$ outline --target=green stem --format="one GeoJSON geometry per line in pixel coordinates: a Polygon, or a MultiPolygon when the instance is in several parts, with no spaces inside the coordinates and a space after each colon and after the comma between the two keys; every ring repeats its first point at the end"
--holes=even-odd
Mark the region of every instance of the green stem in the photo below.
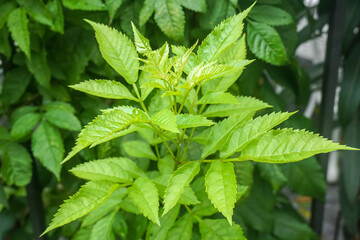
{"type": "Polygon", "coordinates": [[[135,83],[133,83],[133,87],[138,98],[140,104],[144,111],[149,115],[149,113],[145,105],[144,104],[144,103],[140,95],[137,87],[135,83]]]}

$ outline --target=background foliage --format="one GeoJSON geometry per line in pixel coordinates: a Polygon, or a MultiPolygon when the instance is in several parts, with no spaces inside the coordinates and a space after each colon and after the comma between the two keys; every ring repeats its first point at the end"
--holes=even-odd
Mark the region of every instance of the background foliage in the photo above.
{"type": "MultiPolygon", "coordinates": [[[[57,0],[42,1],[38,0],[0,0],[0,45],[1,67],[4,77],[1,87],[1,111],[5,127],[0,127],[1,175],[0,204],[0,238],[17,239],[28,239],[44,230],[43,217],[47,224],[58,206],[84,183],[66,171],[81,162],[113,156],[132,156],[129,151],[138,139],[125,138],[99,145],[94,148],[84,150],[70,162],[63,165],[59,164],[74,144],[74,140],[79,130],[105,108],[122,104],[130,104],[125,100],[104,100],[74,91],[66,86],[88,79],[111,79],[123,81],[111,67],[102,59],[92,30],[83,18],[110,25],[132,37],[131,20],[157,49],[166,41],[172,44],[184,44],[189,48],[197,39],[201,40],[221,21],[250,6],[253,1],[207,0],[194,1],[184,0],[140,0],[130,1],[93,0],[89,1],[57,0]]],[[[298,116],[290,119],[286,126],[314,130],[314,122],[301,115],[309,99],[312,86],[318,87],[321,83],[322,65],[303,69],[294,54],[300,44],[319,35],[327,21],[329,10],[324,0],[315,8],[307,8],[300,0],[259,0],[246,21],[248,59],[256,59],[229,90],[236,95],[254,96],[273,105],[275,110],[290,111],[300,109],[298,116]],[[298,32],[297,27],[298,20],[308,18],[308,25],[298,32]],[[319,17],[314,19],[313,10],[318,9],[319,17]]],[[[282,165],[254,164],[245,161],[235,169],[240,183],[250,186],[246,199],[236,207],[234,219],[244,228],[245,234],[249,239],[292,239],[295,235],[305,239],[316,239],[315,234],[281,189],[288,188],[297,193],[319,199],[324,199],[326,186],[321,168],[314,157],[302,162],[282,165]]],[[[344,72],[339,103],[339,123],[344,129],[344,139],[348,145],[359,146],[357,133],[359,97],[358,71],[359,33],[353,30],[359,26],[360,17],[355,13],[360,7],[357,0],[349,0],[345,29],[343,45],[344,72]]],[[[140,239],[147,228],[147,220],[141,215],[126,214],[106,215],[107,211],[103,215],[94,211],[81,223],[93,231],[79,229],[80,222],[74,222],[53,232],[48,238],[53,239],[63,236],[73,239],[83,239],[87,236],[93,239],[106,234],[122,239],[140,239]]],[[[359,182],[357,152],[347,152],[343,162],[342,193],[343,210],[347,236],[356,236],[359,216],[357,211],[359,182]]],[[[109,203],[109,209],[119,206],[130,211],[136,211],[127,199],[119,203],[109,203]]],[[[146,171],[149,162],[133,158],[135,162],[146,171]]],[[[191,153],[196,154],[196,149],[190,149],[191,153]]]]}

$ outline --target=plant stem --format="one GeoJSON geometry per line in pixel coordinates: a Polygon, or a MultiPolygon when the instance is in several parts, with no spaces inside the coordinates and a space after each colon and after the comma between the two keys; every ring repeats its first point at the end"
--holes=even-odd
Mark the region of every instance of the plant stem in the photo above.
{"type": "Polygon", "coordinates": [[[133,83],[133,87],[138,98],[140,104],[144,111],[149,115],[149,113],[145,105],[144,104],[144,103],[140,95],[137,87],[135,83],[133,83]]]}

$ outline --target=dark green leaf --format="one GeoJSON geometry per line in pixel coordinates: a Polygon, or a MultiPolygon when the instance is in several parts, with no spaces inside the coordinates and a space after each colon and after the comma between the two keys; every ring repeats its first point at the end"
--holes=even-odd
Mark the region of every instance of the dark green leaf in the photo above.
{"type": "Polygon", "coordinates": [[[106,6],[104,4],[101,0],[63,0],[63,2],[64,6],[72,10],[82,10],[91,11],[102,10],[106,10],[106,6]]]}
{"type": "Polygon", "coordinates": [[[195,1],[191,0],[179,0],[179,3],[184,7],[189,9],[193,11],[205,13],[207,11],[207,7],[206,0],[199,0],[195,1]]]}
{"type": "Polygon", "coordinates": [[[75,115],[67,111],[59,109],[53,109],[55,110],[50,110],[45,113],[45,118],[52,124],[60,128],[61,128],[73,131],[80,131],[82,127],[80,122],[75,115]]]}
{"type": "Polygon", "coordinates": [[[191,239],[193,223],[192,224],[192,219],[191,215],[187,213],[188,214],[185,214],[175,222],[174,226],[171,228],[167,235],[167,239],[170,240],[189,240],[191,239]]]}
{"type": "Polygon", "coordinates": [[[0,29],[2,29],[8,18],[9,13],[10,14],[12,10],[16,8],[16,4],[17,5],[15,1],[5,1],[7,2],[2,1],[0,4],[0,10],[1,8],[0,15],[0,29]]]}
{"type": "Polygon", "coordinates": [[[21,139],[28,135],[36,125],[39,121],[41,117],[41,115],[37,113],[27,113],[16,120],[13,125],[11,131],[11,135],[15,140],[21,139]]]}
{"type": "Polygon", "coordinates": [[[120,7],[123,1],[124,0],[105,0],[105,4],[107,7],[109,14],[110,19],[114,19],[114,17],[117,11],[120,7]]]}
{"type": "Polygon", "coordinates": [[[16,0],[20,5],[21,6],[25,8],[28,14],[38,22],[49,26],[52,26],[53,22],[52,21],[52,16],[48,10],[46,8],[44,4],[41,0],[16,0]]]}
{"type": "Polygon", "coordinates": [[[8,26],[11,33],[11,35],[14,41],[19,45],[20,49],[24,52],[28,59],[30,59],[31,54],[30,53],[30,36],[28,28],[28,20],[27,18],[25,9],[21,8],[17,8],[16,10],[12,11],[8,17],[8,26]]]}
{"type": "Polygon", "coordinates": [[[242,229],[239,225],[234,223],[231,225],[224,219],[203,219],[203,220],[199,222],[200,230],[201,235],[203,240],[217,240],[230,239],[245,240],[247,239],[243,236],[243,232],[242,229]]]}
{"type": "Polygon", "coordinates": [[[49,65],[48,67],[46,56],[47,54],[45,49],[43,49],[39,52],[32,52],[32,56],[30,60],[27,60],[27,64],[28,68],[33,75],[34,75],[37,82],[42,86],[46,88],[50,88],[51,73],[50,70],[49,65]]]}
{"type": "Polygon", "coordinates": [[[156,0],[145,0],[143,5],[140,11],[139,22],[140,27],[142,27],[148,20],[152,15],[154,12],[155,8],[155,4],[156,0]]]}
{"type": "Polygon", "coordinates": [[[64,19],[62,6],[61,4],[61,0],[54,0],[47,3],[47,8],[50,13],[51,13],[53,20],[53,22],[51,26],[51,30],[64,34],[64,19]]]}
{"type": "Polygon", "coordinates": [[[259,168],[261,177],[265,179],[272,185],[274,193],[276,193],[286,184],[287,180],[287,179],[283,173],[281,168],[278,165],[266,163],[258,163],[257,166],[259,168]]]}
{"type": "Polygon", "coordinates": [[[2,99],[5,104],[12,104],[18,102],[21,97],[25,91],[30,81],[31,75],[27,70],[26,68],[13,68],[13,69],[6,73],[5,76],[3,84],[2,95],[2,99]]]}
{"type": "Polygon", "coordinates": [[[255,6],[249,14],[249,18],[251,18],[258,22],[274,26],[285,25],[292,23],[293,20],[291,14],[287,12],[280,8],[274,6],[268,5],[257,5],[259,6],[255,6]]]}

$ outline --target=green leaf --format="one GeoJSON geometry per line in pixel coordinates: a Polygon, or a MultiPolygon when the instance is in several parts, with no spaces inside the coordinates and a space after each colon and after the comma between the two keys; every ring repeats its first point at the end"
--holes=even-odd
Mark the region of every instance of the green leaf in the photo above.
{"type": "Polygon", "coordinates": [[[10,208],[9,207],[8,203],[7,198],[2,185],[0,185],[0,204],[6,207],[6,208],[10,208]]]}
{"type": "Polygon", "coordinates": [[[147,54],[152,52],[152,49],[150,45],[149,40],[142,35],[138,30],[134,24],[135,23],[132,23],[132,27],[134,36],[134,39],[136,50],[140,53],[144,55],[148,55],[147,54]]]}
{"type": "Polygon", "coordinates": [[[171,174],[174,170],[175,166],[175,162],[171,155],[169,154],[164,157],[159,159],[158,164],[158,168],[160,173],[163,174],[171,174]]]}
{"type": "Polygon", "coordinates": [[[104,25],[87,20],[87,21],[94,29],[96,33],[96,38],[99,44],[100,50],[103,57],[123,78],[128,82],[126,83],[132,84],[136,82],[138,77],[138,70],[139,66],[138,55],[132,42],[128,38],[128,37],[114,29],[104,25]]]}
{"type": "Polygon", "coordinates": [[[280,8],[274,6],[268,5],[257,5],[259,6],[255,6],[249,14],[249,18],[250,18],[258,22],[274,26],[285,25],[287,25],[293,22],[293,20],[291,14],[287,12],[280,8]]]}
{"type": "Polygon", "coordinates": [[[115,215],[117,211],[114,211],[108,215],[97,222],[96,223],[92,228],[90,240],[106,239],[112,239],[113,234],[114,234],[112,230],[112,226],[115,219],[115,215]]]}
{"type": "Polygon", "coordinates": [[[242,33],[243,29],[243,20],[247,15],[253,6],[252,6],[245,10],[239,14],[224,21],[217,26],[205,39],[199,47],[197,53],[200,59],[205,62],[211,62],[217,60],[222,53],[230,46],[238,40],[242,33]]]}
{"type": "Polygon", "coordinates": [[[154,13],[155,7],[155,0],[145,0],[140,11],[139,20],[139,24],[141,28],[148,20],[152,15],[154,13]]]}
{"type": "Polygon", "coordinates": [[[57,101],[53,101],[55,102],[50,102],[46,104],[43,106],[44,110],[48,111],[57,110],[66,111],[73,114],[75,113],[75,109],[69,103],[57,101]]]}
{"type": "Polygon", "coordinates": [[[47,54],[45,49],[44,48],[39,51],[40,52],[34,52],[33,50],[32,54],[31,59],[26,61],[29,71],[34,75],[37,82],[42,86],[46,88],[50,89],[51,72],[47,62],[46,56],[47,54]]]}
{"type": "Polygon", "coordinates": [[[152,160],[157,160],[157,158],[153,151],[152,151],[151,147],[147,142],[138,140],[133,140],[135,141],[126,141],[123,145],[123,147],[126,153],[131,156],[133,157],[142,158],[148,158],[152,160]]]}
{"type": "Polygon", "coordinates": [[[176,115],[176,123],[179,129],[195,127],[208,126],[210,126],[214,124],[214,122],[210,120],[207,119],[207,118],[200,115],[186,114],[178,114],[180,115],[176,115]]]}
{"type": "Polygon", "coordinates": [[[3,29],[3,27],[6,22],[8,18],[8,16],[17,6],[17,5],[15,1],[5,1],[7,2],[2,1],[0,4],[0,10],[1,8],[0,17],[0,29],[3,29]]]}
{"type": "Polygon", "coordinates": [[[250,49],[257,57],[269,63],[275,65],[279,65],[277,66],[288,64],[288,61],[286,53],[285,48],[279,35],[274,28],[265,24],[251,21],[248,21],[247,30],[248,35],[247,36],[247,42],[250,49]]]}
{"type": "Polygon", "coordinates": [[[5,148],[4,154],[2,160],[2,165],[1,170],[2,178],[7,185],[25,186],[30,182],[32,174],[32,160],[30,155],[26,149],[22,145],[15,143],[9,143],[5,148]]]}
{"type": "Polygon", "coordinates": [[[326,183],[322,168],[318,162],[315,157],[311,157],[302,161],[283,165],[284,173],[288,180],[288,184],[289,188],[299,194],[314,197],[318,199],[323,200],[325,196],[326,190],[326,183]]]}
{"type": "Polygon", "coordinates": [[[108,80],[89,80],[73,85],[70,86],[70,87],[88,94],[100,97],[112,99],[128,99],[136,101],[138,101],[122,83],[114,81],[108,80]]]}
{"type": "Polygon", "coordinates": [[[283,113],[279,112],[277,113],[272,113],[268,115],[261,116],[249,121],[235,130],[229,139],[224,149],[221,151],[220,156],[225,158],[230,156],[234,153],[240,151],[250,142],[262,134],[276,126],[282,122],[286,120],[295,113],[283,113]]]}
{"type": "Polygon", "coordinates": [[[8,21],[7,23],[12,37],[15,42],[19,45],[20,49],[24,52],[29,60],[31,56],[30,51],[30,36],[28,28],[28,20],[27,18],[25,9],[21,8],[17,8],[17,9],[11,12],[8,17],[8,21]]]}
{"type": "Polygon", "coordinates": [[[237,190],[236,179],[233,163],[229,162],[226,163],[219,161],[212,162],[210,167],[206,174],[205,179],[206,192],[207,192],[209,198],[213,204],[227,219],[230,225],[232,225],[232,221],[233,209],[235,206],[237,190]]]}
{"type": "Polygon", "coordinates": [[[225,92],[209,92],[209,93],[205,95],[195,103],[196,105],[205,104],[238,104],[236,97],[229,93],[225,92]]]}
{"type": "Polygon", "coordinates": [[[75,115],[67,111],[60,109],[53,109],[55,110],[50,110],[45,113],[45,118],[52,124],[60,128],[66,129],[72,131],[80,131],[82,127],[81,128],[81,123],[75,115]]]}
{"type": "Polygon", "coordinates": [[[177,0],[157,0],[155,3],[155,15],[154,17],[155,21],[159,27],[164,33],[165,35],[174,40],[178,41],[182,41],[184,36],[185,15],[181,6],[177,0]]]}
{"type": "Polygon", "coordinates": [[[166,238],[169,240],[190,240],[191,238],[193,225],[192,218],[190,214],[187,213],[182,216],[182,217],[178,219],[168,233],[166,238]]]}
{"type": "Polygon", "coordinates": [[[10,40],[9,35],[8,29],[6,28],[0,28],[0,53],[4,55],[7,60],[9,60],[11,56],[12,52],[11,46],[9,40],[10,40]]]}
{"type": "Polygon", "coordinates": [[[174,172],[166,189],[164,197],[164,210],[163,215],[164,215],[176,205],[181,196],[184,191],[184,189],[188,186],[195,176],[199,173],[200,169],[200,161],[193,161],[183,165],[180,167],[174,172]]]}
{"type": "Polygon", "coordinates": [[[91,144],[90,148],[92,148],[102,143],[104,143],[128,134],[136,131],[140,128],[136,127],[138,126],[132,125],[124,130],[116,131],[105,136],[99,139],[91,144]]]}
{"type": "Polygon", "coordinates": [[[106,180],[115,182],[119,183],[130,182],[133,180],[132,179],[127,171],[123,169],[119,161],[116,161],[116,159],[104,159],[102,160],[97,160],[84,163],[78,165],[70,170],[74,175],[80,178],[87,180],[106,180]]]}
{"type": "Polygon", "coordinates": [[[219,62],[222,63],[228,63],[235,60],[246,60],[246,56],[247,52],[246,46],[245,35],[242,36],[242,37],[233,44],[226,49],[219,57],[219,62]]]}
{"type": "Polygon", "coordinates": [[[106,6],[104,4],[101,0],[90,0],[92,1],[86,0],[62,0],[65,7],[70,9],[73,10],[82,10],[89,11],[106,10],[106,6]]]}
{"type": "Polygon", "coordinates": [[[239,159],[244,160],[251,160],[259,162],[279,163],[296,162],[320,153],[325,153],[337,150],[355,150],[357,149],[335,143],[320,136],[304,130],[282,129],[270,131],[259,137],[250,143],[242,150],[242,154],[239,159]]]}
{"type": "Polygon", "coordinates": [[[141,213],[146,217],[156,224],[160,226],[159,215],[158,217],[159,209],[159,200],[157,188],[153,182],[147,178],[140,177],[136,179],[136,180],[132,186],[128,188],[128,194],[131,199],[135,204],[141,213]]]}
{"type": "Polygon", "coordinates": [[[287,180],[287,179],[282,171],[282,170],[278,165],[267,163],[259,163],[256,165],[260,171],[260,173],[261,177],[268,181],[272,186],[274,194],[275,194],[286,184],[287,180]]]}
{"type": "Polygon", "coordinates": [[[219,240],[228,239],[245,240],[247,239],[243,236],[243,232],[242,229],[239,224],[234,224],[230,226],[228,222],[224,219],[203,219],[200,223],[199,221],[200,232],[203,240],[219,240]]]}
{"type": "Polygon", "coordinates": [[[123,2],[123,0],[105,0],[105,4],[107,7],[109,14],[109,16],[111,20],[115,18],[114,17],[117,11],[120,7],[123,2]]]}
{"type": "Polygon", "coordinates": [[[31,77],[31,75],[26,68],[22,67],[20,68],[13,68],[6,73],[4,79],[4,81],[2,87],[2,100],[4,104],[12,104],[18,102],[25,91],[30,81],[31,77]]]}
{"type": "Polygon", "coordinates": [[[182,6],[191,10],[197,12],[205,13],[207,11],[207,7],[206,0],[199,0],[195,1],[191,0],[179,0],[179,2],[182,6]]]}
{"type": "Polygon", "coordinates": [[[64,154],[64,148],[62,139],[60,134],[58,130],[49,124],[45,121],[42,121],[32,135],[32,151],[35,157],[39,160],[41,164],[56,176],[59,181],[60,175],[61,167],[60,163],[63,158],[64,154]]]}
{"type": "Polygon", "coordinates": [[[109,198],[113,191],[117,189],[119,185],[112,182],[106,181],[91,181],[81,186],[80,190],[63,203],[60,207],[49,225],[42,235],[43,235],[52,230],[75,220],[84,216],[96,208],[103,204],[105,200],[109,198]]]}
{"type": "Polygon", "coordinates": [[[271,107],[271,106],[264,102],[260,100],[251,97],[247,97],[241,96],[242,97],[237,97],[238,104],[230,104],[222,105],[224,104],[213,105],[209,106],[206,110],[202,115],[206,117],[225,117],[240,113],[244,111],[256,111],[267,108],[271,107]]]}
{"type": "Polygon", "coordinates": [[[53,25],[52,16],[48,10],[46,8],[43,2],[38,0],[16,0],[20,5],[20,6],[24,8],[28,14],[38,22],[46,25],[51,26],[53,25]]]}
{"type": "Polygon", "coordinates": [[[49,2],[48,2],[46,7],[50,13],[53,19],[53,22],[51,26],[51,30],[58,32],[62,34],[64,33],[64,18],[63,11],[62,7],[61,0],[54,0],[49,2]]]}
{"type": "Polygon", "coordinates": [[[13,138],[17,140],[23,138],[29,134],[39,121],[41,117],[41,115],[37,113],[27,113],[16,120],[13,125],[10,133],[13,138]]]}
{"type": "Polygon", "coordinates": [[[225,143],[229,135],[236,129],[238,125],[252,117],[254,113],[253,111],[244,111],[238,115],[234,115],[218,123],[212,127],[209,137],[209,139],[203,150],[201,157],[204,158],[215,152],[217,151],[215,150],[221,149],[225,143]]]}
{"type": "Polygon", "coordinates": [[[158,112],[154,114],[151,118],[151,122],[157,125],[162,129],[172,132],[177,133],[179,133],[178,126],[177,128],[176,121],[176,116],[172,111],[165,109],[163,110],[158,112]]]}
{"type": "Polygon", "coordinates": [[[147,230],[146,235],[146,240],[167,240],[167,236],[168,232],[174,224],[179,214],[180,206],[178,205],[166,214],[161,217],[160,220],[161,226],[150,223],[147,230]]]}

